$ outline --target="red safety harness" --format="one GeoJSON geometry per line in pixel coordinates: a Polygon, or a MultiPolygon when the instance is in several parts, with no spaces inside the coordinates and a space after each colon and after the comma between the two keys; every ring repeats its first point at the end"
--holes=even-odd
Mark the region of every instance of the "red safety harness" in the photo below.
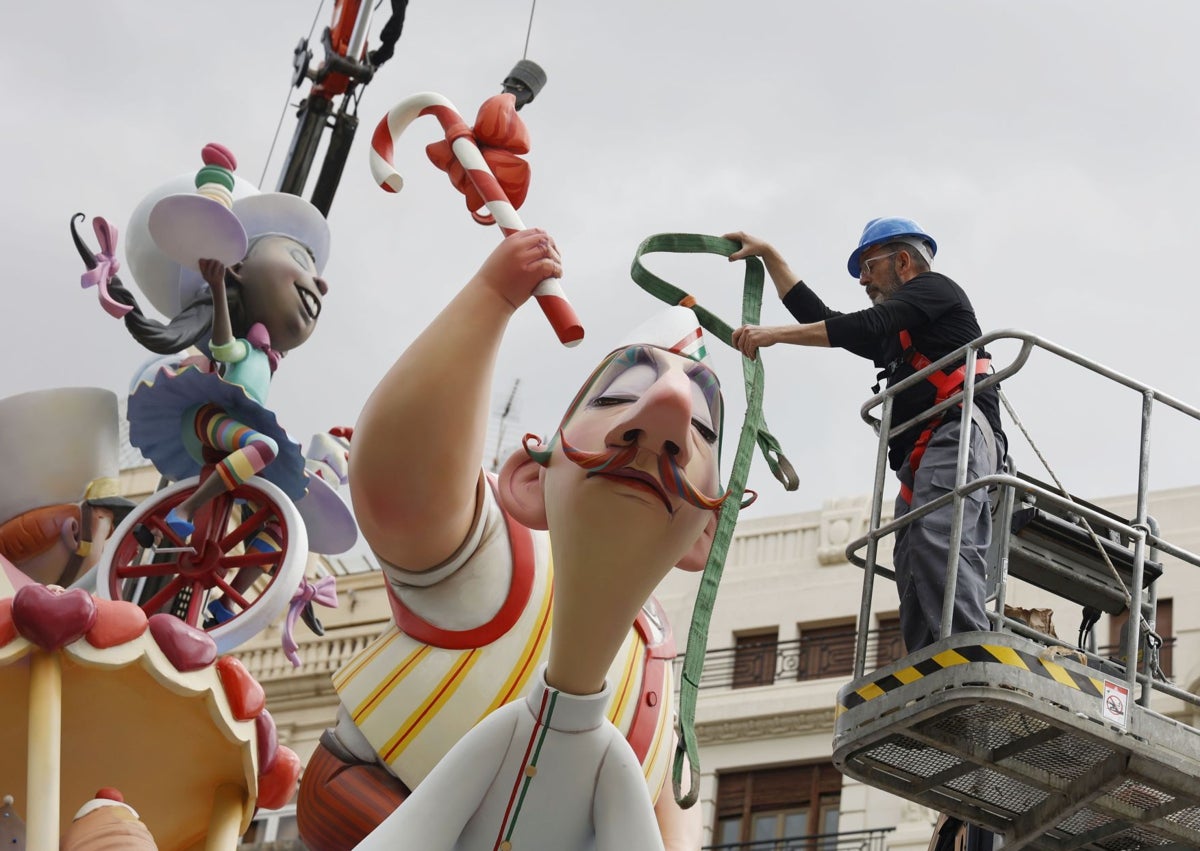
{"type": "MultiPolygon", "coordinates": [[[[934,371],[926,377],[934,386],[936,390],[935,404],[939,404],[962,390],[965,382],[965,364],[950,372],[934,371]]],[[[914,477],[934,431],[944,421],[944,411],[928,421],[925,428],[918,437],[910,454],[909,465],[914,477]]],[[[911,336],[907,330],[902,330],[898,333],[903,356],[916,372],[929,366],[933,362],[913,347],[911,336]]],[[[975,372],[976,376],[986,373],[990,365],[990,358],[978,358],[975,363],[975,372]]],[[[911,504],[912,488],[901,481],[900,496],[905,502],[911,504]]]]}

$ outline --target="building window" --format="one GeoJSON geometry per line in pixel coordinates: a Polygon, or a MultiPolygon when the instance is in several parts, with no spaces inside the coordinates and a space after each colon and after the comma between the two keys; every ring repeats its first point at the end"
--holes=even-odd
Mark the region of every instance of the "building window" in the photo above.
{"type": "Polygon", "coordinates": [[[298,822],[296,817],[294,814],[282,817],[279,820],[275,841],[293,840],[298,842],[300,838],[298,828],[298,822]]]}
{"type": "MultiPolygon", "coordinates": [[[[1173,602],[1171,598],[1157,600],[1155,624],[1155,632],[1164,640],[1160,652],[1160,665],[1164,674],[1169,678],[1173,676],[1173,648],[1175,641],[1173,633],[1173,602]]],[[[1115,658],[1123,655],[1124,651],[1121,633],[1128,620],[1128,610],[1118,615],[1109,616],[1109,647],[1100,648],[1101,653],[1115,658]]]]}
{"type": "Polygon", "coordinates": [[[797,679],[807,680],[849,676],[853,670],[855,643],[855,622],[846,622],[837,625],[815,627],[802,624],[798,626],[800,638],[797,679]]]}
{"type": "Polygon", "coordinates": [[[892,663],[906,654],[901,634],[898,614],[878,616],[878,628],[875,646],[875,667],[879,668],[892,663]]]}
{"type": "Polygon", "coordinates": [[[735,655],[732,688],[738,688],[772,685],[775,680],[778,645],[778,628],[757,631],[735,634],[735,655]]]}
{"type": "Polygon", "coordinates": [[[294,805],[290,805],[278,810],[262,810],[257,813],[248,830],[241,839],[238,847],[239,851],[260,851],[265,848],[274,851],[305,851],[306,847],[300,839],[294,805]]]}
{"type": "Polygon", "coordinates": [[[748,846],[756,851],[824,851],[837,847],[832,835],[838,832],[842,776],[831,763],[823,763],[743,771],[723,772],[719,775],[714,840],[717,845],[737,846],[744,843],[758,843],[748,846]]]}

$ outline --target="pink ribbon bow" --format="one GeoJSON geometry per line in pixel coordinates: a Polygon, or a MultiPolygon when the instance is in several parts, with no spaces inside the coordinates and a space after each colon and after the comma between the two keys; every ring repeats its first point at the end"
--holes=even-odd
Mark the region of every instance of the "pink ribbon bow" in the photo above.
{"type": "Polygon", "coordinates": [[[336,585],[336,577],[326,576],[314,583],[304,580],[291,599],[283,628],[282,645],[285,655],[295,668],[302,664],[297,652],[299,646],[292,635],[296,620],[306,605],[311,602],[330,608],[336,608],[338,604],[336,585]]]}
{"type": "Polygon", "coordinates": [[[101,217],[94,217],[93,227],[101,248],[100,253],[96,255],[97,266],[85,271],[81,277],[82,289],[97,286],[100,303],[104,310],[115,318],[121,318],[131,310],[132,306],[121,304],[112,298],[108,290],[108,284],[120,269],[120,264],[116,257],[116,251],[118,232],[116,228],[101,217]]]}
{"type": "Polygon", "coordinates": [[[254,348],[262,351],[267,355],[271,374],[275,372],[281,359],[281,355],[279,351],[272,348],[270,344],[270,338],[268,330],[262,323],[254,323],[248,330],[246,337],[247,342],[254,348]]]}

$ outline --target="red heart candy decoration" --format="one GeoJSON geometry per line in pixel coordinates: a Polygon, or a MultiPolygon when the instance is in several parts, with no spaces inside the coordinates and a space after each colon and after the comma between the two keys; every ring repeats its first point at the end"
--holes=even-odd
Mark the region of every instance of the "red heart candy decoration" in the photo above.
{"type": "Polygon", "coordinates": [[[252,676],[239,659],[231,656],[224,656],[217,660],[217,669],[234,717],[244,721],[254,719],[264,711],[266,703],[265,691],[260,683],[252,676]]]}
{"type": "Polygon", "coordinates": [[[81,589],[65,590],[57,586],[45,586],[38,584],[32,584],[19,589],[13,599],[13,618],[18,632],[27,639],[46,651],[55,651],[83,637],[94,625],[97,615],[96,605],[92,595],[81,589]]]}
{"type": "Polygon", "coordinates": [[[255,719],[258,758],[260,775],[270,771],[274,765],[282,748],[278,747],[277,732],[272,716],[265,708],[255,719]]]}
{"type": "Polygon", "coordinates": [[[12,598],[0,599],[0,647],[4,647],[14,639],[18,635],[12,616],[12,598]]]}
{"type": "Polygon", "coordinates": [[[260,774],[258,778],[258,795],[257,804],[260,808],[277,809],[287,804],[295,792],[301,768],[299,756],[289,748],[282,746],[278,750],[278,757],[269,770],[260,774]]]}
{"type": "Polygon", "coordinates": [[[99,649],[105,649],[124,644],[137,638],[146,631],[148,622],[145,614],[140,607],[133,603],[124,601],[113,601],[96,598],[97,614],[96,622],[86,635],[89,644],[99,649]]]}
{"type": "Polygon", "coordinates": [[[206,633],[169,614],[160,613],[149,617],[150,631],[157,644],[178,671],[185,672],[199,670],[212,665],[217,656],[216,644],[206,633]]]}

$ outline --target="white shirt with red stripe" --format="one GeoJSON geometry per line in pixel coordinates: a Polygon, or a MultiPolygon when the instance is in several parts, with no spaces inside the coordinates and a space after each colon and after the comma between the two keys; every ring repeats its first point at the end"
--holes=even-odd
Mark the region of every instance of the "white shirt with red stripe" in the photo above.
{"type": "Polygon", "coordinates": [[[542,665],[527,696],[491,714],[452,749],[408,799],[356,847],[360,851],[550,851],[651,851],[664,848],[653,810],[646,793],[641,764],[622,734],[604,717],[612,689],[588,696],[570,695],[547,686],[542,665]]]}

